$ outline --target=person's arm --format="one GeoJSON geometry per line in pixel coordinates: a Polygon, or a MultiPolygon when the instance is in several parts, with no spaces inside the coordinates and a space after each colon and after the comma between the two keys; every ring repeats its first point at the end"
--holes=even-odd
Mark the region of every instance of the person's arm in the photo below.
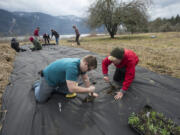
{"type": "Polygon", "coordinates": [[[78,73],[78,69],[77,65],[70,64],[70,65],[66,67],[66,80],[69,91],[69,92],[73,92],[71,93],[75,92],[84,93],[92,92],[96,89],[95,88],[94,86],[91,86],[87,88],[79,86],[76,85],[77,79],[79,74],[78,73]]]}
{"type": "Polygon", "coordinates": [[[113,62],[108,59],[109,56],[105,58],[102,62],[102,72],[104,76],[103,79],[107,82],[109,82],[108,71],[108,66],[113,62]]]}
{"type": "Polygon", "coordinates": [[[89,78],[87,74],[84,74],[80,76],[82,77],[84,84],[85,82],[85,86],[88,87],[90,86],[90,83],[89,78]]]}
{"type": "MultiPolygon", "coordinates": [[[[90,84],[89,78],[87,74],[85,74],[81,75],[81,76],[83,80],[83,82],[84,82],[86,87],[90,87],[91,83],[90,84]]],[[[98,97],[98,94],[94,92],[90,92],[89,95],[91,96],[98,97]]],[[[93,85],[93,87],[94,87],[94,86],[93,85]]]]}
{"type": "Polygon", "coordinates": [[[109,56],[105,58],[102,62],[102,71],[103,75],[108,75],[108,66],[113,62],[108,59],[109,56]]]}
{"type": "Polygon", "coordinates": [[[75,81],[66,80],[68,89],[70,90],[68,91],[72,93],[76,92],[81,93],[85,93],[94,92],[95,91],[95,87],[93,86],[91,86],[87,88],[79,86],[77,86],[75,81]]]}

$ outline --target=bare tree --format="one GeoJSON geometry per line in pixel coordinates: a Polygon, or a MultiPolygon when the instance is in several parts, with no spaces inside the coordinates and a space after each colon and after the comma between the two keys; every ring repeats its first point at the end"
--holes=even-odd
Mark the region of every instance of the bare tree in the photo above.
{"type": "Polygon", "coordinates": [[[112,39],[116,33],[119,25],[122,24],[128,28],[130,29],[130,25],[132,28],[137,26],[137,24],[144,24],[141,22],[145,22],[147,20],[147,16],[146,12],[147,6],[150,2],[151,0],[133,0],[132,2],[126,3],[121,1],[119,4],[117,0],[96,0],[89,8],[88,13],[89,11],[89,15],[87,20],[87,24],[91,29],[96,28],[102,26],[103,24],[106,28],[112,39]]]}
{"type": "Polygon", "coordinates": [[[124,6],[121,6],[122,10],[121,12],[123,12],[122,18],[124,26],[126,26],[129,32],[130,31],[132,33],[137,32],[141,32],[146,30],[147,32],[148,28],[148,20],[147,9],[149,5],[150,5],[150,1],[137,0],[135,1],[133,1],[127,4],[124,4],[124,6]],[[147,3],[148,1],[149,3],[147,3]]]}

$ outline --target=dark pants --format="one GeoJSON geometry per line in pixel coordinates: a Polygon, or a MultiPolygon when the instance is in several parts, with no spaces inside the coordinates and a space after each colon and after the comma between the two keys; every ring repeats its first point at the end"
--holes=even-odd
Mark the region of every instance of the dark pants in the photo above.
{"type": "Polygon", "coordinates": [[[19,47],[19,43],[17,42],[13,42],[12,41],[11,46],[16,52],[20,52],[21,50],[21,52],[26,51],[26,50],[19,47]]]}
{"type": "Polygon", "coordinates": [[[44,38],[45,44],[49,44],[49,38],[44,38]]]}
{"type": "Polygon", "coordinates": [[[124,81],[126,71],[125,67],[121,68],[116,68],[116,70],[114,74],[113,79],[115,81],[124,81]]]}
{"type": "Polygon", "coordinates": [[[53,92],[57,92],[62,94],[66,94],[71,93],[68,90],[68,88],[66,82],[64,83],[59,84],[59,86],[53,87],[48,84],[44,77],[40,77],[42,78],[38,81],[37,81],[33,84],[33,88],[35,91],[35,97],[38,102],[44,102],[50,97],[53,92]]]}
{"type": "Polygon", "coordinates": [[[77,45],[80,45],[79,39],[80,35],[76,35],[76,39],[77,45]]]}
{"type": "Polygon", "coordinates": [[[39,48],[32,47],[34,48],[31,48],[30,47],[31,51],[42,50],[39,48]]]}

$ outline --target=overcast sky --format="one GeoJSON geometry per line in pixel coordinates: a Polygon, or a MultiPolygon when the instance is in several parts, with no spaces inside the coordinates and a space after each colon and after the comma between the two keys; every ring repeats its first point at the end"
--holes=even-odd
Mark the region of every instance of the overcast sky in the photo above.
{"type": "MultiPolygon", "coordinates": [[[[61,15],[74,15],[82,17],[87,15],[86,12],[89,6],[94,0],[0,0],[0,9],[3,9],[11,11],[18,11],[37,12],[41,12],[49,14],[56,16],[61,15]]],[[[153,5],[149,10],[149,12],[151,19],[154,19],[158,17],[164,17],[168,18],[172,16],[176,16],[178,13],[180,16],[180,0],[154,0],[154,4],[153,5]]],[[[130,1],[128,0],[122,0],[125,1],[130,1]]]]}

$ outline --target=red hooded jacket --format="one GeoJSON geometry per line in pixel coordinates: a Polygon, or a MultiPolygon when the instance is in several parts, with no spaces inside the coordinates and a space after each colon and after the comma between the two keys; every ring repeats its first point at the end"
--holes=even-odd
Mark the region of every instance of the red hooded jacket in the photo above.
{"type": "Polygon", "coordinates": [[[34,34],[34,36],[39,36],[39,30],[37,29],[35,29],[34,34]]]}
{"type": "Polygon", "coordinates": [[[124,80],[122,89],[126,91],[132,82],[135,76],[135,66],[138,64],[139,60],[138,56],[132,51],[130,50],[125,49],[124,54],[124,56],[120,63],[116,65],[117,64],[115,64],[107,58],[110,56],[107,56],[102,62],[102,71],[104,75],[107,75],[108,73],[108,67],[112,62],[116,67],[117,68],[121,68],[125,67],[126,71],[125,75],[125,79],[124,80]]]}

